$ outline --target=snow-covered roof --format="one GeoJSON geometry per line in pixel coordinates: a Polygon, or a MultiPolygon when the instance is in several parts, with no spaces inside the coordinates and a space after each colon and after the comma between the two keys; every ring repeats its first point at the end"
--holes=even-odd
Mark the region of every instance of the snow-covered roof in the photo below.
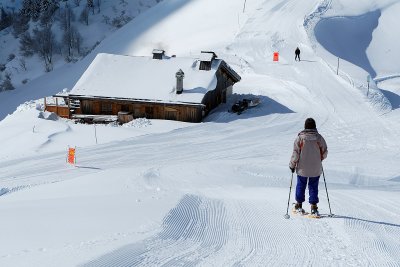
{"type": "Polygon", "coordinates": [[[153,49],[152,53],[155,54],[164,54],[165,51],[160,49],[153,49]]]}
{"type": "Polygon", "coordinates": [[[207,61],[209,62],[213,60],[215,56],[215,53],[211,52],[202,52],[200,55],[199,60],[202,61],[207,61]]]}
{"type": "Polygon", "coordinates": [[[74,95],[113,98],[122,98],[143,100],[150,101],[178,103],[201,103],[205,94],[209,91],[215,89],[217,84],[216,71],[223,60],[214,60],[210,71],[199,70],[199,60],[195,58],[179,58],[173,57],[161,60],[156,60],[149,57],[139,57],[118,55],[99,53],[72,89],[70,94],[74,95]],[[182,94],[176,94],[175,90],[176,84],[176,72],[182,69],[185,74],[182,94]]]}

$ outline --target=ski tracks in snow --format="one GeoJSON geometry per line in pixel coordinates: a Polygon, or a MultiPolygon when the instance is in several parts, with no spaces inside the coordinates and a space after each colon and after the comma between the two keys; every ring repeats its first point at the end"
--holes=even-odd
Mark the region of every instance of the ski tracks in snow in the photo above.
{"type": "Polygon", "coordinates": [[[83,265],[87,267],[96,266],[118,267],[125,266],[282,266],[283,262],[287,266],[313,265],[315,264],[327,266],[340,265],[363,266],[374,261],[368,261],[355,250],[351,248],[346,240],[342,240],[331,223],[330,219],[322,219],[318,220],[296,217],[290,220],[285,220],[281,215],[281,210],[275,209],[275,203],[257,199],[216,199],[192,195],[185,195],[174,209],[170,211],[164,219],[159,233],[152,237],[116,250],[83,265]]]}
{"type": "Polygon", "coordinates": [[[164,219],[161,232],[155,236],[141,242],[126,246],[100,258],[86,264],[83,266],[105,266],[109,267],[118,266],[192,266],[197,264],[218,252],[227,243],[228,225],[226,214],[226,210],[221,201],[215,201],[204,199],[191,195],[185,195],[178,205],[170,211],[164,219]]]}

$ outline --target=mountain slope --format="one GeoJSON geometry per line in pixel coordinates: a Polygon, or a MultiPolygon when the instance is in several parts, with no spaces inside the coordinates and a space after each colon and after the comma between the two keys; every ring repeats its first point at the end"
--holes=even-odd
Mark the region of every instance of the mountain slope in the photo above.
{"type": "MultiPolygon", "coordinates": [[[[193,31],[204,37],[192,46],[211,48],[238,70],[243,78],[235,87],[233,97],[207,117],[205,123],[195,124],[151,120],[130,128],[106,126],[78,125],[62,120],[54,120],[31,104],[0,122],[0,138],[8,143],[0,155],[0,214],[4,215],[0,229],[0,266],[175,266],[179,265],[220,266],[354,265],[359,266],[398,266],[400,245],[399,172],[400,149],[398,110],[393,110],[376,86],[372,86],[368,97],[360,79],[366,72],[348,62],[338,76],[330,60],[334,58],[316,42],[312,28],[322,15],[342,11],[337,5],[348,1],[260,1],[248,6],[238,31],[232,21],[243,9],[243,1],[220,0],[215,11],[210,8],[211,1],[196,0],[188,1],[169,0],[147,12],[147,16],[132,22],[101,45],[99,49],[119,51],[142,53],[155,45],[144,40],[158,40],[160,33],[168,31],[168,47],[178,55],[188,55],[192,44],[179,36],[193,31]],[[303,126],[304,120],[310,116],[316,118],[318,130],[327,140],[329,153],[320,183],[320,212],[326,216],[330,211],[324,184],[326,178],[332,211],[336,217],[316,220],[292,216],[290,220],[284,220],[291,176],[288,166],[294,139],[303,126]],[[260,105],[239,115],[226,112],[235,100],[258,96],[262,101],[260,105]],[[77,167],[65,165],[65,147],[78,143],[77,167]],[[141,30],[135,28],[148,20],[155,21],[159,14],[161,22],[141,30]],[[299,45],[302,51],[302,62],[294,62],[294,48],[299,45]],[[167,26],[176,25],[179,21],[182,28],[175,37],[167,26]],[[204,18],[202,25],[186,18],[199,16],[199,10],[204,18]],[[272,62],[272,51],[280,51],[281,62],[272,62]],[[127,33],[144,32],[127,42],[127,33]],[[221,27],[214,27],[216,13],[221,27]],[[239,13],[225,12],[235,6],[239,13]],[[169,5],[181,7],[175,13],[169,5]],[[225,29],[229,36],[221,35],[220,29],[225,29]],[[94,140],[95,128],[99,143],[94,140]],[[22,137],[31,141],[22,144],[22,137]],[[211,27],[213,34],[206,38],[211,27]]],[[[379,2],[372,0],[354,7],[350,15],[360,15],[379,2]]]]}

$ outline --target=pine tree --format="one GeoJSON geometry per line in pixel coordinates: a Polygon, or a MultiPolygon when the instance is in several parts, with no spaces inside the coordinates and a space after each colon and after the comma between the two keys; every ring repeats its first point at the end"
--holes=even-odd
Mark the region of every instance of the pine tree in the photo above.
{"type": "Polygon", "coordinates": [[[55,13],[56,11],[59,7],[59,5],[57,1],[45,0],[41,0],[41,13],[40,22],[42,26],[43,27],[47,27],[51,26],[52,22],[53,22],[55,13]]]}
{"type": "Polygon", "coordinates": [[[19,38],[18,37],[29,29],[29,24],[30,18],[24,15],[16,15],[13,20],[12,22],[13,34],[15,38],[19,38]]]}
{"type": "Polygon", "coordinates": [[[3,6],[0,11],[0,31],[12,25],[12,16],[7,13],[4,9],[3,6]]]}
{"type": "Polygon", "coordinates": [[[26,18],[31,18],[31,12],[32,14],[31,10],[33,6],[33,1],[31,0],[24,0],[22,3],[22,7],[20,11],[20,15],[23,16],[28,17],[26,18]]]}

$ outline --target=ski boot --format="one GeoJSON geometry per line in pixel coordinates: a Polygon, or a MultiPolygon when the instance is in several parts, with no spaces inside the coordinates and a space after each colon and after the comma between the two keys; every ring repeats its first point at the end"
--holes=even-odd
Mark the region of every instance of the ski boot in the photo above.
{"type": "Polygon", "coordinates": [[[311,204],[311,216],[316,217],[320,217],[320,215],[318,211],[318,208],[316,204],[311,204]]]}
{"type": "Polygon", "coordinates": [[[298,214],[303,215],[306,213],[305,211],[302,207],[302,203],[295,203],[294,208],[294,212],[298,214]]]}

